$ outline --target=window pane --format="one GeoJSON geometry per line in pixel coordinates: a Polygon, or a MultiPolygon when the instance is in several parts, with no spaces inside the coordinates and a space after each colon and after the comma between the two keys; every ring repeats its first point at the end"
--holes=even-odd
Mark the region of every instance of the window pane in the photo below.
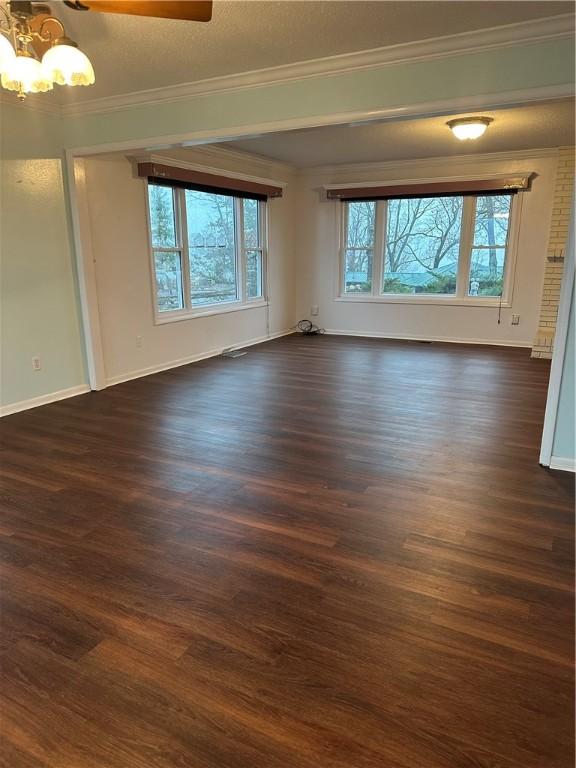
{"type": "Polygon", "coordinates": [[[358,248],[356,249],[347,249],[345,256],[345,293],[370,293],[372,289],[373,249],[365,248],[358,248]]]}
{"type": "Polygon", "coordinates": [[[237,300],[237,288],[235,244],[234,200],[230,196],[186,190],[186,204],[190,267],[191,299],[193,305],[198,306],[237,300]]]}
{"type": "Polygon", "coordinates": [[[473,246],[505,246],[507,241],[511,201],[511,195],[488,195],[477,197],[474,237],[473,246]]]}
{"type": "Polygon", "coordinates": [[[153,247],[164,247],[168,248],[177,246],[176,236],[174,209],[174,198],[172,188],[150,184],[148,188],[149,192],[149,205],[152,243],[153,247]]]}
{"type": "Polygon", "coordinates": [[[496,247],[492,248],[472,249],[469,291],[469,296],[502,296],[503,280],[506,251],[505,247],[496,247]]]}
{"type": "Polygon", "coordinates": [[[247,298],[256,298],[262,296],[262,253],[258,250],[248,250],[246,253],[246,294],[247,298]]]}
{"type": "Polygon", "coordinates": [[[383,293],[390,294],[455,294],[461,229],[463,197],[440,198],[401,199],[388,201],[383,293]]]}
{"type": "Polygon", "coordinates": [[[244,227],[244,244],[245,248],[256,248],[260,247],[259,227],[259,201],[255,200],[243,199],[244,227]]]}
{"type": "Polygon", "coordinates": [[[374,246],[374,238],[376,203],[373,201],[364,201],[360,202],[353,202],[347,203],[348,210],[347,223],[346,244],[348,248],[369,248],[374,246]]]}
{"type": "Polygon", "coordinates": [[[183,309],[184,305],[183,300],[181,263],[181,256],[178,251],[162,252],[155,251],[154,256],[156,291],[157,307],[160,312],[183,309]]]}

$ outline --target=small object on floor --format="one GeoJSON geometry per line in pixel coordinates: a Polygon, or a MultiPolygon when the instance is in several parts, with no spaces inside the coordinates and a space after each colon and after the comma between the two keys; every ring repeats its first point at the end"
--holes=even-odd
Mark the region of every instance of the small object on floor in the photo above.
{"type": "Polygon", "coordinates": [[[297,328],[302,335],[315,335],[322,334],[325,332],[323,328],[320,328],[312,323],[310,320],[304,319],[297,323],[297,328]]]}
{"type": "Polygon", "coordinates": [[[226,349],[222,351],[220,356],[227,358],[235,358],[246,355],[247,353],[246,351],[231,349],[226,349]]]}

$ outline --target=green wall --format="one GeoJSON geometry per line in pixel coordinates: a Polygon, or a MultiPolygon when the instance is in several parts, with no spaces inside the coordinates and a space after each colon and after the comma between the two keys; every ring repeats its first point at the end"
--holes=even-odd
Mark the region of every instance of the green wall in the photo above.
{"type": "Polygon", "coordinates": [[[438,60],[401,64],[238,91],[222,92],[154,106],[141,106],[105,115],[89,115],[66,120],[66,144],[70,147],[82,147],[107,142],[126,141],[205,130],[217,130],[289,119],[328,115],[336,113],[381,109],[454,98],[573,83],[574,48],[572,40],[562,39],[554,41],[457,56],[438,60]]]}
{"type": "Polygon", "coordinates": [[[2,343],[0,403],[4,405],[86,383],[70,226],[61,165],[64,149],[155,138],[193,132],[233,132],[245,126],[295,119],[314,119],[336,113],[377,110],[468,97],[573,83],[574,55],[572,40],[561,39],[456,56],[450,58],[401,64],[248,89],[187,98],[177,102],[129,108],[107,114],[65,117],[35,112],[16,103],[1,105],[0,122],[2,157],[2,215],[0,236],[2,323],[0,330],[2,343]],[[33,373],[30,356],[41,355],[44,369],[33,373]]]}
{"type": "Polygon", "coordinates": [[[1,171],[0,226],[2,249],[0,254],[1,322],[0,387],[3,405],[82,385],[86,382],[76,292],[60,160],[31,158],[22,160],[3,159],[1,171]],[[40,356],[42,367],[38,372],[31,369],[33,356],[40,356]]]}

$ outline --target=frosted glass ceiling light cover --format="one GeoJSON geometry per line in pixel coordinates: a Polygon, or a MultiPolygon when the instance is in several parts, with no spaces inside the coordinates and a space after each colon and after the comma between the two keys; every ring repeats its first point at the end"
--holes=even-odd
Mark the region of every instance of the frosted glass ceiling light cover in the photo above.
{"type": "Polygon", "coordinates": [[[0,73],[4,72],[12,61],[16,58],[16,55],[13,47],[9,41],[4,35],[0,34],[0,73]]]}
{"type": "Polygon", "coordinates": [[[83,52],[79,50],[75,43],[67,38],[61,38],[43,55],[42,64],[49,76],[59,85],[78,86],[85,86],[92,85],[95,81],[95,75],[91,62],[83,52]]]}
{"type": "Polygon", "coordinates": [[[465,118],[452,120],[448,121],[447,125],[456,137],[460,140],[474,140],[480,138],[485,132],[492,119],[485,117],[479,117],[475,118],[465,118]]]}
{"type": "Polygon", "coordinates": [[[53,82],[46,74],[40,62],[29,54],[20,51],[8,64],[5,71],[1,74],[1,83],[4,88],[8,90],[17,91],[20,93],[34,93],[50,91],[53,87],[53,82]]]}

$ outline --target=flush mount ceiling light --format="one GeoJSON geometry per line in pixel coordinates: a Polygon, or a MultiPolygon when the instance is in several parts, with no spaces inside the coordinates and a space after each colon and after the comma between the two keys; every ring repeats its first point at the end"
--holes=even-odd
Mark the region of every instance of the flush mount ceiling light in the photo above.
{"type": "MultiPolygon", "coordinates": [[[[52,14],[49,6],[27,0],[10,0],[5,8],[0,4],[0,83],[3,88],[16,92],[18,99],[24,100],[27,94],[52,90],[54,84],[70,86],[88,86],[95,82],[94,70],[88,57],[80,51],[76,43],[67,36],[62,22],[52,14]]],[[[212,13],[212,0],[81,0],[63,0],[67,6],[76,11],[92,11],[195,21],[210,21],[212,13]]]]}
{"type": "Polygon", "coordinates": [[[446,123],[454,135],[460,140],[474,140],[480,138],[485,132],[488,126],[494,119],[485,117],[470,117],[466,118],[460,118],[451,120],[446,123]]]}

